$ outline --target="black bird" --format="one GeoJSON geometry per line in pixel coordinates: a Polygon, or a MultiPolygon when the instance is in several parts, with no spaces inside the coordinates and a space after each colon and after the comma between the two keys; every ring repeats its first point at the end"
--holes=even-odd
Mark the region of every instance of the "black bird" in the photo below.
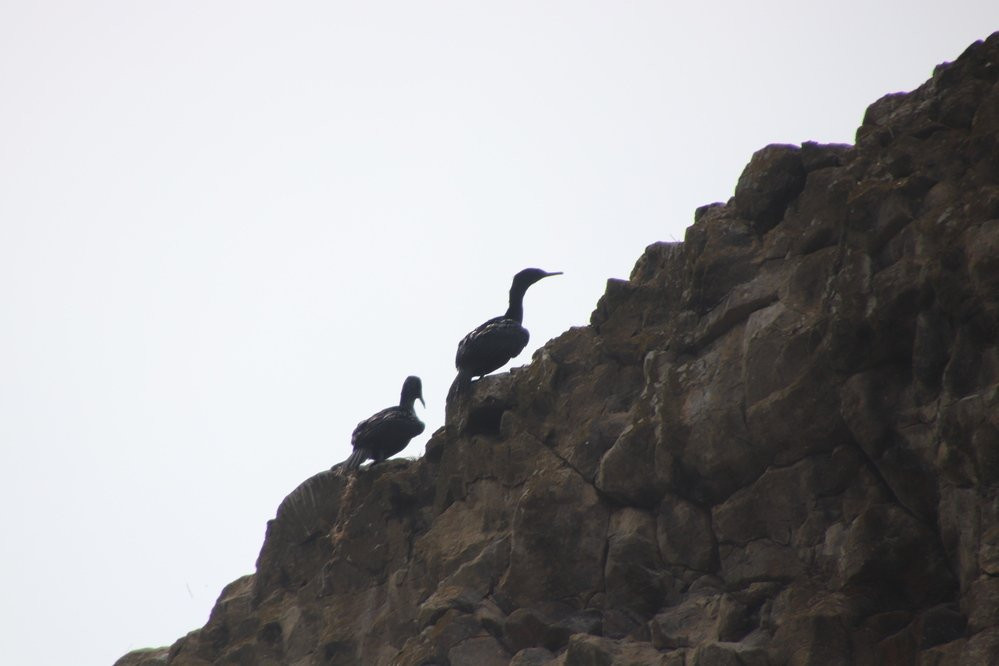
{"type": "Polygon", "coordinates": [[[352,433],[353,454],[344,462],[342,471],[347,472],[357,469],[366,459],[372,459],[376,463],[380,462],[404,449],[411,439],[424,431],[425,425],[417,418],[414,407],[416,398],[425,405],[422,395],[422,383],[419,377],[409,375],[403,383],[399,405],[384,409],[359,423],[352,433]]]}
{"type": "Polygon", "coordinates": [[[448,397],[452,398],[467,387],[473,377],[481,377],[501,367],[522,352],[529,340],[529,332],[522,326],[523,314],[523,297],[531,285],[545,277],[563,274],[559,272],[547,272],[537,268],[527,268],[516,274],[513,279],[509,295],[509,307],[503,316],[492,318],[470,332],[459,342],[456,358],[457,375],[449,391],[448,397]]]}

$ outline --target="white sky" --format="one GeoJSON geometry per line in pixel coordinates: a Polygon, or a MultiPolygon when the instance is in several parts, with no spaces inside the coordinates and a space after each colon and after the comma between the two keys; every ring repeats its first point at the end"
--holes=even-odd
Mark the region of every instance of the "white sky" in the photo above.
{"type": "Polygon", "coordinates": [[[169,643],[204,623],[223,584],[252,571],[268,519],[297,483],[347,457],[352,428],[371,413],[396,402],[406,374],[424,379],[427,431],[404,452],[415,457],[441,422],[457,339],[480,322],[504,311],[511,276],[526,265],[565,272],[530,289],[524,310],[533,343],[517,362],[569,326],[586,324],[608,277],[626,277],[647,243],[681,239],[697,205],[727,199],[752,152],[771,142],[851,142],[867,105],[885,93],[914,88],[973,41],[999,28],[999,3],[989,0],[940,3],[884,2],[701,2],[694,8],[663,2],[436,2],[6,1],[0,4],[0,495],[4,531],[0,544],[0,664],[109,664],[130,649],[169,643]]]}

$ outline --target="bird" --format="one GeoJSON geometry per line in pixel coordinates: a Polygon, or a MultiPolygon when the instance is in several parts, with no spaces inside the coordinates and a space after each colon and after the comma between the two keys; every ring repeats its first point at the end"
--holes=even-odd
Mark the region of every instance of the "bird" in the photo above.
{"type": "Polygon", "coordinates": [[[455,397],[470,385],[472,378],[483,376],[501,367],[522,352],[529,340],[529,332],[523,325],[523,298],[528,288],[543,278],[563,273],[549,272],[536,268],[527,268],[514,275],[509,294],[509,307],[504,315],[490,319],[471,331],[459,342],[455,362],[458,373],[449,390],[448,399],[455,397]]]}
{"type": "Polygon", "coordinates": [[[426,426],[415,414],[415,402],[418,398],[426,407],[422,394],[422,382],[418,376],[408,376],[403,383],[399,404],[382,410],[360,422],[353,431],[351,440],[353,452],[343,464],[342,472],[349,472],[357,469],[369,458],[376,464],[399,452],[406,447],[410,440],[423,432],[426,426]]]}

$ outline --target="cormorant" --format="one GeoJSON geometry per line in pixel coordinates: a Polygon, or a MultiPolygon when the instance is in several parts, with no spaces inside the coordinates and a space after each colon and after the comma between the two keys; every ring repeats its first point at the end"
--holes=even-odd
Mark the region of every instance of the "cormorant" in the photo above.
{"type": "Polygon", "coordinates": [[[522,326],[523,314],[523,297],[531,285],[545,277],[563,274],[559,272],[547,272],[537,268],[527,268],[514,275],[509,294],[509,307],[504,315],[490,319],[470,332],[459,342],[455,361],[458,374],[449,390],[448,397],[452,398],[467,387],[473,377],[481,377],[501,367],[521,352],[529,342],[529,332],[522,326]]]}
{"type": "Polygon", "coordinates": [[[416,398],[425,405],[422,395],[422,384],[419,377],[409,375],[403,383],[399,405],[384,409],[359,423],[352,433],[353,452],[343,465],[342,471],[347,472],[357,469],[366,459],[372,459],[376,463],[380,462],[402,450],[411,439],[424,431],[425,425],[416,416],[414,405],[416,398]]]}

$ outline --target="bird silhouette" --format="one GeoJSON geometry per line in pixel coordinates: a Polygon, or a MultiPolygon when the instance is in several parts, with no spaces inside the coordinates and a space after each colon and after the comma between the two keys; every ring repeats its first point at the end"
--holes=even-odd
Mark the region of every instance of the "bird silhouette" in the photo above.
{"type": "Polygon", "coordinates": [[[536,268],[527,268],[514,275],[509,294],[509,306],[505,314],[488,320],[469,333],[459,342],[455,362],[458,373],[449,390],[448,399],[454,398],[466,389],[474,377],[481,377],[501,367],[522,352],[529,340],[529,332],[523,325],[523,299],[528,287],[546,277],[563,274],[559,272],[549,272],[536,268]]]}
{"type": "Polygon", "coordinates": [[[422,383],[419,377],[409,375],[403,383],[399,405],[381,410],[358,424],[352,434],[353,452],[343,465],[342,472],[348,472],[358,469],[363,462],[371,458],[376,464],[403,450],[411,439],[424,431],[425,425],[416,415],[414,406],[417,399],[426,406],[422,396],[422,383]]]}

